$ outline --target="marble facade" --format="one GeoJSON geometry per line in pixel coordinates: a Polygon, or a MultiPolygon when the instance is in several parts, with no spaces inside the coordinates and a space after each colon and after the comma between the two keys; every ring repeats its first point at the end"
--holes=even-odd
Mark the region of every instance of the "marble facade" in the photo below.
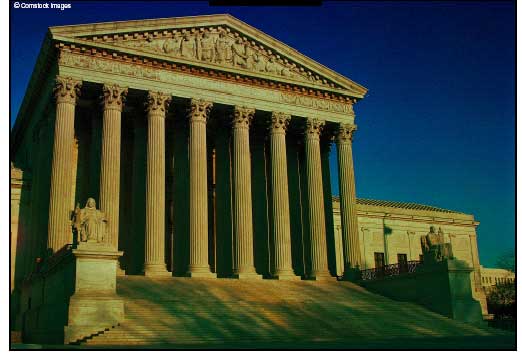
{"type": "Polygon", "coordinates": [[[273,38],[228,15],[203,16],[51,27],[46,37],[12,133],[12,215],[11,219],[12,291],[37,268],[37,259],[49,257],[69,244],[75,244],[71,218],[76,206],[93,196],[107,220],[106,244],[112,249],[110,271],[154,277],[184,276],[194,278],[251,278],[298,279],[350,278],[350,271],[372,267],[373,253],[385,249],[386,263],[395,263],[397,254],[405,249],[409,259],[418,259],[420,249],[419,236],[429,231],[429,225],[441,225],[454,247],[454,253],[474,266],[474,283],[479,289],[480,275],[474,218],[458,213],[425,221],[423,214],[411,213],[406,219],[382,213],[357,203],[353,163],[352,142],[356,128],[354,106],[365,96],[367,89],[318,63],[273,38]],[[328,155],[332,143],[337,146],[340,197],[332,203],[328,155]],[[384,217],[396,235],[383,236],[384,217]],[[120,250],[124,255],[114,262],[120,250]]]}

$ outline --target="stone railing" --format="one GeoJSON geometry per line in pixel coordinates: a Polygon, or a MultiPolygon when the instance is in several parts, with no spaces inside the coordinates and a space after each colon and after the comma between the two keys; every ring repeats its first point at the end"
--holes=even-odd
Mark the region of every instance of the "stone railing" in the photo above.
{"type": "Polygon", "coordinates": [[[417,268],[422,262],[420,261],[409,261],[406,263],[401,263],[385,265],[385,266],[377,268],[362,270],[361,273],[361,280],[373,280],[380,279],[385,277],[415,272],[417,268]]]}
{"type": "Polygon", "coordinates": [[[39,258],[35,261],[35,265],[34,269],[25,279],[26,282],[28,282],[36,276],[49,273],[53,269],[69,256],[71,256],[72,244],[67,244],[50,256],[46,258],[39,258]]]}

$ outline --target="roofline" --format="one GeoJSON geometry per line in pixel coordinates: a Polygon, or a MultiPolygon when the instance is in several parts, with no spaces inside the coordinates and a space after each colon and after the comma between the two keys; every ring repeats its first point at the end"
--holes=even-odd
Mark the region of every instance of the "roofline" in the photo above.
{"type": "MultiPolygon", "coordinates": [[[[445,218],[451,216],[452,219],[463,220],[472,220],[476,225],[480,224],[475,219],[474,215],[462,212],[456,211],[443,211],[423,209],[405,208],[405,207],[378,205],[367,204],[359,202],[357,202],[357,206],[364,207],[364,206],[373,208],[373,209],[385,212],[387,211],[391,213],[398,211],[409,212],[421,212],[425,214],[424,216],[436,216],[445,218]]],[[[375,199],[370,199],[377,201],[390,203],[413,204],[424,206],[437,209],[442,209],[442,208],[416,203],[399,202],[383,200],[375,199]]],[[[339,196],[332,196],[332,200],[335,202],[339,202],[339,196]]],[[[357,200],[362,199],[368,199],[366,198],[356,198],[357,200]]]]}
{"type": "Polygon", "coordinates": [[[229,14],[212,14],[208,15],[189,16],[134,20],[105,22],[71,25],[55,26],[49,27],[49,31],[54,39],[55,36],[66,36],[70,37],[71,32],[76,32],[78,36],[90,34],[100,34],[109,32],[114,33],[122,33],[132,31],[136,31],[136,25],[142,23],[140,31],[145,31],[148,29],[157,29],[162,26],[166,28],[178,25],[190,25],[192,20],[199,20],[198,23],[191,24],[201,26],[206,24],[199,22],[206,18],[211,19],[208,25],[228,24],[233,26],[235,24],[257,34],[262,35],[257,39],[263,42],[272,41],[283,48],[288,50],[287,55],[297,55],[297,60],[303,63],[302,59],[311,63],[313,69],[328,73],[332,80],[347,86],[351,85],[355,87],[353,91],[360,95],[359,100],[364,98],[368,90],[364,86],[329,68],[291,47],[285,43],[275,38],[229,14]],[[128,24],[129,25],[121,29],[121,24],[128,24]],[[120,24],[119,28],[116,29],[116,24],[120,24]]]}

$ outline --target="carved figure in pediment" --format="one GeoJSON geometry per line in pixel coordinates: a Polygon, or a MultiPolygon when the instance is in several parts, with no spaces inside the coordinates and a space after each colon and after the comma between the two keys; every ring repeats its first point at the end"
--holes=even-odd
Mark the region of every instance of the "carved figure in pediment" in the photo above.
{"type": "Polygon", "coordinates": [[[245,48],[245,67],[248,69],[253,70],[255,66],[255,57],[257,57],[257,53],[255,53],[253,49],[248,45],[246,45],[245,48]]]}
{"type": "Polygon", "coordinates": [[[265,72],[266,70],[266,64],[267,64],[266,60],[264,56],[257,53],[255,53],[253,57],[254,63],[254,69],[257,71],[261,72],[265,72]]]}
{"type": "Polygon", "coordinates": [[[166,54],[170,54],[175,56],[179,56],[180,55],[181,45],[181,39],[176,36],[174,37],[166,40],[163,45],[163,50],[166,54]]]}
{"type": "Polygon", "coordinates": [[[74,213],[73,226],[78,233],[79,242],[97,242],[99,243],[104,242],[106,235],[106,226],[107,220],[104,213],[96,209],[96,203],[93,198],[89,198],[86,203],[85,207],[81,210],[78,204],[74,213]]]}
{"type": "Polygon", "coordinates": [[[296,64],[294,63],[290,63],[286,66],[284,74],[282,70],[282,72],[281,74],[290,78],[295,78],[299,76],[299,75],[296,64]]]}
{"type": "Polygon", "coordinates": [[[215,61],[218,63],[223,64],[231,61],[232,57],[231,45],[230,44],[227,36],[226,31],[221,31],[216,41],[215,47],[216,47],[215,57],[215,61]]]}
{"type": "Polygon", "coordinates": [[[233,64],[234,66],[238,66],[245,67],[246,65],[246,61],[247,57],[245,54],[245,47],[241,38],[237,38],[231,47],[233,58],[233,64]]]}
{"type": "Polygon", "coordinates": [[[266,72],[273,74],[277,73],[277,66],[273,57],[270,57],[268,61],[265,66],[266,72]]]}
{"type": "Polygon", "coordinates": [[[208,32],[204,32],[203,36],[202,37],[199,42],[200,50],[201,60],[206,61],[213,61],[214,57],[214,42],[212,38],[210,36],[208,32]]]}
{"type": "Polygon", "coordinates": [[[183,36],[183,39],[181,43],[181,53],[182,57],[189,58],[196,58],[196,43],[195,38],[191,37],[188,33],[183,36]]]}

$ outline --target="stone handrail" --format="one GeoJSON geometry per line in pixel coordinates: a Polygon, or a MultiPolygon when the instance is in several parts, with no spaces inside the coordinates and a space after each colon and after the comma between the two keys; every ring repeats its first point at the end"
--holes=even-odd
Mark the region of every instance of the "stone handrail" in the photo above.
{"type": "Polygon", "coordinates": [[[402,274],[410,273],[414,273],[419,265],[423,262],[419,261],[409,261],[406,263],[400,263],[385,265],[386,266],[370,269],[366,269],[361,271],[361,276],[362,280],[372,280],[381,279],[388,276],[392,276],[402,274]]]}

